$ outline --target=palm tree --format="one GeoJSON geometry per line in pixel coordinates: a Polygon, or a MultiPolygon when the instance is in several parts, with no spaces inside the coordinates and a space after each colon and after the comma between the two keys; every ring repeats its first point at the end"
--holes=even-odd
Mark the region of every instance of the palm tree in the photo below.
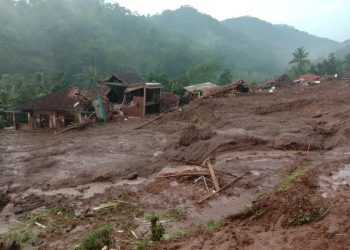
{"type": "Polygon", "coordinates": [[[293,53],[293,59],[288,63],[292,65],[293,65],[291,70],[292,70],[295,75],[298,76],[307,72],[310,62],[308,59],[309,53],[307,52],[306,51],[304,47],[300,47],[302,48],[297,48],[293,53]]]}
{"type": "Polygon", "coordinates": [[[84,67],[83,71],[79,76],[82,85],[86,88],[90,88],[96,85],[99,79],[99,74],[96,68],[92,67],[84,67]]]}

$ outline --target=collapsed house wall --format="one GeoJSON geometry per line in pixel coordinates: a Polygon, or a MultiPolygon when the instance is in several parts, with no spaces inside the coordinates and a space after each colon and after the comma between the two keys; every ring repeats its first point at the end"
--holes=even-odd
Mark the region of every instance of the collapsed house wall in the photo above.
{"type": "Polygon", "coordinates": [[[148,83],[144,80],[136,75],[127,73],[115,73],[109,78],[101,82],[108,86],[110,90],[106,95],[109,102],[113,103],[115,111],[123,111],[126,116],[135,117],[143,117],[148,114],[160,113],[160,91],[162,87],[160,83],[148,83]]]}
{"type": "Polygon", "coordinates": [[[122,109],[123,111],[126,116],[135,117],[144,117],[145,112],[144,97],[142,96],[133,96],[132,103],[122,109]]]}

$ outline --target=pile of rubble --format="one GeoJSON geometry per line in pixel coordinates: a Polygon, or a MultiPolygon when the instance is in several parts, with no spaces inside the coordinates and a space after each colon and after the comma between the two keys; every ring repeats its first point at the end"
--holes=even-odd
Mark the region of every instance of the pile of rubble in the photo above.
{"type": "Polygon", "coordinates": [[[287,74],[282,74],[281,76],[274,78],[268,81],[266,88],[269,89],[273,87],[277,88],[288,87],[293,85],[294,83],[289,77],[287,74]]]}
{"type": "Polygon", "coordinates": [[[162,92],[160,98],[160,112],[162,113],[167,111],[173,108],[179,107],[178,106],[180,101],[180,97],[177,95],[173,93],[169,92],[162,92]]]}
{"type": "Polygon", "coordinates": [[[225,96],[230,93],[236,92],[237,93],[249,93],[250,91],[250,89],[246,83],[242,80],[239,80],[234,83],[217,87],[209,89],[204,91],[202,96],[201,97],[201,98],[220,97],[225,96]]]}

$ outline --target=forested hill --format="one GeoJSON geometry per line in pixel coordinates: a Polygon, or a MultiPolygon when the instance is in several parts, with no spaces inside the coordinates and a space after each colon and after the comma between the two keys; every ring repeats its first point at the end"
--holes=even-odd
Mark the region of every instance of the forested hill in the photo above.
{"type": "Polygon", "coordinates": [[[247,17],[242,17],[229,19],[222,22],[223,25],[232,31],[241,33],[273,52],[278,58],[282,58],[285,63],[290,59],[289,56],[297,47],[304,47],[310,54],[310,59],[318,59],[323,57],[329,53],[338,49],[341,45],[340,43],[332,40],[315,36],[298,30],[288,25],[275,25],[253,17],[245,16],[247,17]]]}
{"type": "Polygon", "coordinates": [[[340,58],[344,58],[346,55],[350,54],[350,40],[346,40],[348,41],[344,41],[342,45],[343,45],[341,49],[340,49],[335,53],[336,57],[340,58]]]}
{"type": "Polygon", "coordinates": [[[190,83],[205,80],[216,81],[219,74],[225,69],[229,69],[235,78],[244,78],[248,80],[259,80],[287,70],[287,63],[291,58],[291,52],[298,47],[304,46],[315,57],[325,57],[330,53],[341,48],[342,44],[326,39],[319,38],[286,26],[276,26],[257,19],[247,17],[228,20],[221,22],[190,7],[183,7],[174,11],[166,11],[160,15],[148,17],[138,15],[116,4],[108,4],[101,0],[32,0],[26,1],[0,0],[0,74],[31,74],[35,72],[52,73],[64,73],[64,77],[70,82],[79,85],[91,84],[115,71],[132,71],[147,77],[151,75],[165,75],[174,79],[185,75],[190,83]]]}

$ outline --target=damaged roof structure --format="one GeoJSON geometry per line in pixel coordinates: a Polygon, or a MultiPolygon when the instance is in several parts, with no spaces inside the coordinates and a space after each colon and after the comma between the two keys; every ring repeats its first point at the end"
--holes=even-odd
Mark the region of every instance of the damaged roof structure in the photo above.
{"type": "Polygon", "coordinates": [[[317,81],[321,79],[321,76],[317,75],[318,74],[309,73],[307,74],[305,74],[298,77],[297,81],[302,81],[300,82],[309,81],[317,81]]]}
{"type": "Polygon", "coordinates": [[[273,87],[278,88],[289,87],[293,85],[294,85],[294,83],[289,77],[287,74],[283,74],[270,80],[268,82],[265,88],[271,88],[273,87]]]}
{"type": "Polygon", "coordinates": [[[106,96],[111,103],[114,104],[115,110],[119,110],[123,111],[125,115],[133,117],[143,117],[148,114],[160,113],[160,94],[162,86],[160,83],[148,83],[142,78],[137,75],[128,73],[116,73],[108,78],[102,81],[102,83],[107,85],[110,89],[106,96]]]}
{"type": "Polygon", "coordinates": [[[88,110],[90,103],[90,101],[82,95],[80,89],[74,86],[70,86],[56,91],[40,98],[17,107],[18,111],[26,112],[28,116],[28,124],[18,124],[14,120],[14,124],[22,129],[32,129],[45,128],[58,129],[63,128],[71,124],[83,121],[82,117],[88,110]]]}
{"type": "Polygon", "coordinates": [[[206,82],[206,83],[197,84],[184,87],[185,91],[185,95],[183,95],[191,100],[194,100],[200,98],[203,94],[203,92],[209,89],[215,88],[219,86],[210,82],[206,82]]]}
{"type": "Polygon", "coordinates": [[[224,85],[209,89],[205,90],[201,98],[205,98],[214,97],[224,96],[229,93],[248,93],[251,91],[248,85],[242,80],[237,80],[237,81],[231,84],[224,85]]]}
{"type": "Polygon", "coordinates": [[[217,97],[225,95],[229,93],[249,93],[250,89],[248,85],[242,80],[239,80],[235,82],[230,84],[218,86],[218,85],[211,83],[206,83],[195,85],[184,87],[185,91],[186,89],[185,96],[186,96],[191,100],[213,97],[217,97]]]}

